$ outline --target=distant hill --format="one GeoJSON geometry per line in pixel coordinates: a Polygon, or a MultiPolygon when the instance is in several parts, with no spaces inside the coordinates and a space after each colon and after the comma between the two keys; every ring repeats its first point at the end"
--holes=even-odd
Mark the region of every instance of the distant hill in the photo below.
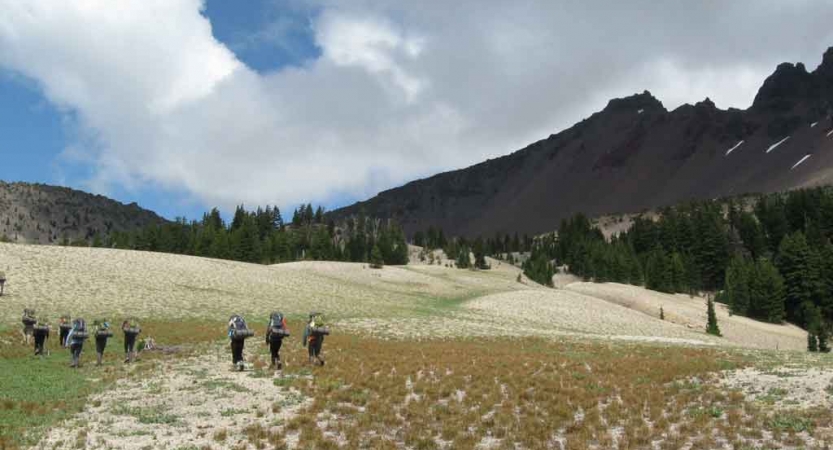
{"type": "Polygon", "coordinates": [[[591,216],[642,211],[691,199],[707,199],[751,193],[765,193],[833,183],[833,48],[828,49],[819,68],[809,73],[803,64],[781,64],[763,84],[749,109],[720,110],[709,99],[669,111],[648,92],[610,101],[606,108],[568,129],[511,154],[466,168],[441,174],[380,193],[375,197],[330,213],[336,218],[363,212],[372,216],[397,219],[410,235],[429,226],[442,227],[447,235],[491,236],[495,233],[536,233],[554,230],[562,219],[581,212],[591,216]]]}
{"type": "Polygon", "coordinates": [[[129,231],[149,225],[167,222],[155,213],[141,208],[135,203],[126,205],[105,197],[67,188],[40,184],[18,183],[9,183],[0,181],[0,238],[6,239],[12,242],[48,244],[84,239],[91,241],[96,234],[105,235],[112,231],[129,231]]]}

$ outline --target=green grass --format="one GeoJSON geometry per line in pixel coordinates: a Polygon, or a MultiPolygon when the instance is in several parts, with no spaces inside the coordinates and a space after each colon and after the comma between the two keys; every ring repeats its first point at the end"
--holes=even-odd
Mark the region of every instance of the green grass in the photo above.
{"type": "Polygon", "coordinates": [[[83,408],[87,396],[106,387],[107,383],[93,383],[88,379],[91,369],[91,365],[75,370],[68,367],[69,358],[68,351],[58,351],[40,360],[33,357],[19,356],[8,358],[0,357],[0,397],[0,442],[0,449],[35,444],[49,425],[69,417],[83,408]]]}
{"type": "Polygon", "coordinates": [[[166,413],[165,410],[166,408],[162,406],[144,407],[131,407],[122,405],[113,410],[113,414],[120,415],[127,415],[135,417],[140,424],[159,424],[174,425],[178,424],[181,420],[178,416],[166,413]]]}

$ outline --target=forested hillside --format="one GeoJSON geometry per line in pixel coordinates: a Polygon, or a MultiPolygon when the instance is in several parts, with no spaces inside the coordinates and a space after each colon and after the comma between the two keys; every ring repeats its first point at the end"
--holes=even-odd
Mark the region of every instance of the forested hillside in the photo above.
{"type": "Polygon", "coordinates": [[[718,299],[728,304],[734,314],[743,315],[767,322],[780,323],[785,320],[808,329],[811,335],[808,347],[827,350],[827,336],[833,323],[833,193],[830,188],[817,188],[763,196],[749,206],[735,202],[695,202],[662,209],[655,220],[639,216],[627,231],[608,240],[581,214],[562,222],[557,234],[543,236],[535,241],[530,259],[525,266],[527,275],[546,284],[552,275],[551,261],[567,266],[573,274],[598,282],[608,281],[641,285],[658,291],[691,293],[703,291],[718,292],[718,299]]]}
{"type": "Polygon", "coordinates": [[[258,208],[254,211],[246,211],[242,206],[238,207],[230,224],[226,224],[216,208],[204,215],[201,221],[188,222],[181,220],[160,225],[153,225],[134,232],[115,232],[102,239],[95,240],[92,245],[97,246],[181,254],[268,264],[301,260],[321,260],[367,262],[394,265],[408,263],[408,250],[403,231],[394,222],[377,220],[361,215],[348,218],[338,224],[331,222],[325,223],[323,209],[319,207],[315,212],[310,204],[295,210],[291,222],[285,224],[278,207],[258,208]]]}

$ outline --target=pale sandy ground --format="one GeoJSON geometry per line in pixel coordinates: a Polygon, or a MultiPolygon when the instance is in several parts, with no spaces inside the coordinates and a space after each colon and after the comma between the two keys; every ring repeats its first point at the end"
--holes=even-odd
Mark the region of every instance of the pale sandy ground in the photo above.
{"type": "Polygon", "coordinates": [[[724,385],[732,389],[740,389],[747,399],[758,402],[764,405],[782,409],[820,407],[830,409],[833,405],[833,374],[829,367],[785,366],[767,370],[752,367],[727,373],[723,381],[724,385]]]}
{"type": "MultiPolygon", "coordinates": [[[[611,283],[601,284],[578,282],[565,285],[564,290],[592,296],[658,318],[663,307],[666,322],[700,331],[706,324],[706,299],[699,297],[691,297],[681,294],[673,295],[656,292],[633,286],[611,283]]],[[[739,316],[730,316],[726,305],[716,304],[716,311],[719,326],[725,340],[742,346],[776,350],[777,349],[806,350],[807,333],[795,326],[770,324],[753,320],[739,316]]]]}
{"type": "MultiPolygon", "coordinates": [[[[66,312],[89,317],[134,315],[143,318],[196,318],[223,320],[236,311],[265,318],[275,308],[295,316],[289,327],[297,326],[299,316],[313,309],[326,311],[337,330],[361,332],[388,338],[419,339],[423,338],[486,336],[528,336],[586,338],[675,344],[804,350],[807,335],[795,327],[764,324],[740,317],[729,317],[724,308],[718,307],[719,323],[725,337],[717,338],[704,333],[706,307],[703,299],[658,293],[627,285],[584,283],[566,275],[557,275],[556,289],[542,287],[522,277],[518,283],[519,268],[492,260],[492,271],[474,271],[422,264],[373,270],[360,263],[306,262],[267,266],[145,252],[0,244],[0,268],[8,275],[7,296],[0,298],[0,326],[18,327],[21,309],[31,306],[54,317],[66,312]],[[665,311],[666,321],[658,319],[660,305],[665,311]]],[[[213,437],[220,430],[228,430],[228,448],[241,443],[242,430],[253,422],[278,430],[305,400],[298,395],[276,387],[271,380],[228,371],[228,349],[219,348],[201,360],[167,360],[149,379],[124,383],[119,389],[94,398],[85,411],[48,434],[39,448],[74,448],[80,439],[91,448],[174,448],[217,443],[213,437]],[[225,396],[216,386],[237,386],[245,395],[225,396]],[[160,414],[171,424],[149,423],[160,414]],[[276,413],[266,406],[278,403],[276,413]]],[[[829,391],[830,377],[821,369],[800,376],[798,367],[795,374],[744,371],[725,373],[724,382],[754,399],[784,390],[806,390],[806,396],[793,398],[783,394],[774,404],[831,405],[811,401],[829,391]]],[[[287,438],[292,449],[293,436],[287,438]]]]}
{"type": "Polygon", "coordinates": [[[564,289],[547,289],[524,278],[517,282],[520,269],[491,259],[492,271],[455,270],[441,265],[418,264],[374,270],[361,263],[305,262],[266,266],[166,254],[117,250],[0,244],[0,269],[7,273],[7,295],[0,300],[0,324],[17,327],[22,308],[32,307],[54,318],[66,312],[76,316],[116,318],[131,315],[141,318],[195,318],[222,320],[237,312],[264,318],[274,309],[297,317],[313,309],[326,312],[332,321],[348,330],[367,332],[382,336],[408,338],[468,336],[546,336],[581,335],[608,339],[801,350],[806,344],[806,335],[796,327],[765,324],[740,317],[729,317],[724,308],[718,308],[719,322],[725,337],[720,339],[705,335],[705,305],[703,299],[667,295],[627,285],[582,283],[569,276],[557,284],[564,289]],[[665,309],[666,321],[658,320],[660,305],[665,309]]]}
{"type": "MultiPolygon", "coordinates": [[[[48,433],[35,448],[40,449],[70,449],[81,448],[147,450],[154,449],[177,449],[211,447],[248,449],[256,447],[245,439],[244,428],[256,424],[270,431],[283,431],[285,424],[298,410],[309,402],[299,392],[276,386],[272,376],[255,377],[252,371],[239,372],[230,370],[229,352],[227,348],[218,346],[200,358],[170,359],[144,378],[132,378],[120,380],[116,388],[91,398],[86,409],[48,433]],[[228,436],[222,439],[217,436],[224,433],[228,436]]],[[[287,434],[287,444],[293,447],[297,439],[297,434],[287,434]]]]}

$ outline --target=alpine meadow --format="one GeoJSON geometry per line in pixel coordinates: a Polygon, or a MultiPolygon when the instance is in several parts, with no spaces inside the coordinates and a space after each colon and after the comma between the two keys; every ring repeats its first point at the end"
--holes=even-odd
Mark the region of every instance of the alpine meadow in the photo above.
{"type": "Polygon", "coordinates": [[[0,380],[0,450],[126,449],[131,450],[389,449],[394,450],[674,450],[829,449],[833,444],[833,84],[833,5],[821,0],[787,3],[767,0],[673,4],[650,2],[387,2],[379,0],[144,0],[0,0],[0,380]]]}

